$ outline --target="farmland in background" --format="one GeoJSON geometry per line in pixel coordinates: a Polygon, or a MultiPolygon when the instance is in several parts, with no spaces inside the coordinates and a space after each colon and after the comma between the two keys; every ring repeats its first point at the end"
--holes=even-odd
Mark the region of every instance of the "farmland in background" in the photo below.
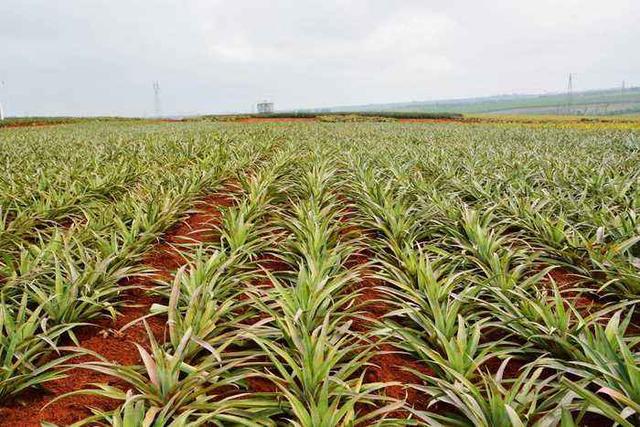
{"type": "Polygon", "coordinates": [[[494,118],[491,122],[411,117],[344,119],[314,117],[292,122],[241,117],[225,122],[213,117],[181,122],[75,120],[0,129],[0,425],[154,425],[349,426],[372,425],[519,426],[640,425],[640,320],[637,309],[640,287],[640,131],[637,121],[521,120],[494,118]]]}
{"type": "Polygon", "coordinates": [[[602,116],[640,114],[640,88],[633,87],[623,90],[619,88],[584,91],[575,91],[570,98],[567,93],[559,93],[536,95],[522,95],[518,94],[447,100],[426,101],[334,107],[323,109],[327,112],[356,111],[399,112],[412,112],[435,113],[441,111],[447,111],[453,113],[473,114],[524,115],[565,115],[588,116],[602,116]]]}

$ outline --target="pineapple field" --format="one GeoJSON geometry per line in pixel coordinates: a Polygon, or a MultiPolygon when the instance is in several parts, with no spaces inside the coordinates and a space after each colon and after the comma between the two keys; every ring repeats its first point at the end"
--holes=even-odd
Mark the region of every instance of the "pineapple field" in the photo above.
{"type": "Polygon", "coordinates": [[[323,122],[311,119],[296,121],[76,122],[58,125],[0,129],[0,426],[296,426],[300,427],[369,426],[640,426],[640,127],[635,124],[598,123],[419,122],[323,122]]]}

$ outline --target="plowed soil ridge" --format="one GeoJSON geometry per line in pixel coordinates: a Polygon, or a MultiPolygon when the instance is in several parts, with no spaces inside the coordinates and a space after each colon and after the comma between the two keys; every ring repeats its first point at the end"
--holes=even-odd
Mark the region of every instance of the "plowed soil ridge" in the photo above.
{"type": "MultiPolygon", "coordinates": [[[[79,328],[76,332],[81,347],[97,353],[109,360],[124,365],[135,365],[141,362],[135,343],[148,347],[149,341],[143,324],[139,322],[123,331],[118,331],[124,326],[147,314],[151,305],[160,301],[158,297],[149,296],[146,291],[157,280],[166,280],[171,278],[175,270],[187,262],[180,253],[179,244],[212,241],[218,236],[215,227],[220,224],[221,208],[233,205],[232,189],[226,186],[224,191],[205,197],[194,204],[194,211],[181,222],[166,232],[162,240],[144,257],[142,264],[155,270],[154,275],[133,278],[122,285],[135,285],[135,288],[123,292],[123,297],[127,302],[116,319],[101,319],[93,323],[97,326],[79,328]]],[[[92,414],[88,407],[104,410],[115,409],[120,402],[110,399],[87,395],[72,396],[50,403],[58,396],[72,391],[90,388],[92,383],[104,383],[124,389],[126,385],[115,378],[89,370],[77,368],[67,372],[67,377],[46,383],[42,390],[32,391],[21,396],[0,409],[0,426],[19,426],[30,427],[40,426],[43,420],[63,426],[78,421],[92,414]]],[[[166,319],[156,316],[147,320],[156,339],[163,342],[166,319]]],[[[92,358],[83,356],[72,360],[77,364],[92,358]]]]}

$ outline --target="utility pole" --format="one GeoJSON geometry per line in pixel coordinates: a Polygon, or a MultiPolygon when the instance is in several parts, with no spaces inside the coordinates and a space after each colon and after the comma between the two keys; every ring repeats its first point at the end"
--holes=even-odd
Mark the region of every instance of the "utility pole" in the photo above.
{"type": "Polygon", "coordinates": [[[160,118],[161,114],[160,93],[160,86],[158,81],[154,81],[152,85],[153,86],[154,96],[154,102],[155,116],[160,118]]]}
{"type": "Polygon", "coordinates": [[[573,102],[573,75],[574,74],[570,73],[568,78],[567,95],[567,114],[570,114],[572,110],[573,102]]]}
{"type": "Polygon", "coordinates": [[[626,81],[624,80],[622,81],[621,90],[621,95],[624,95],[626,88],[626,81]]]}

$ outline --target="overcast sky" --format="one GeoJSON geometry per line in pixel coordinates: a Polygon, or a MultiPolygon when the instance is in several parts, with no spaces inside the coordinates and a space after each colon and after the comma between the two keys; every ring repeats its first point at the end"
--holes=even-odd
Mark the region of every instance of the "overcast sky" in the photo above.
{"type": "Polygon", "coordinates": [[[569,72],[575,73],[575,89],[619,86],[622,80],[640,86],[640,0],[343,0],[234,0],[0,0],[0,79],[6,83],[0,90],[0,100],[9,114],[146,115],[153,113],[152,80],[160,82],[162,110],[166,115],[250,110],[257,99],[271,98],[279,109],[433,99],[511,93],[533,93],[564,90],[569,72]]]}

